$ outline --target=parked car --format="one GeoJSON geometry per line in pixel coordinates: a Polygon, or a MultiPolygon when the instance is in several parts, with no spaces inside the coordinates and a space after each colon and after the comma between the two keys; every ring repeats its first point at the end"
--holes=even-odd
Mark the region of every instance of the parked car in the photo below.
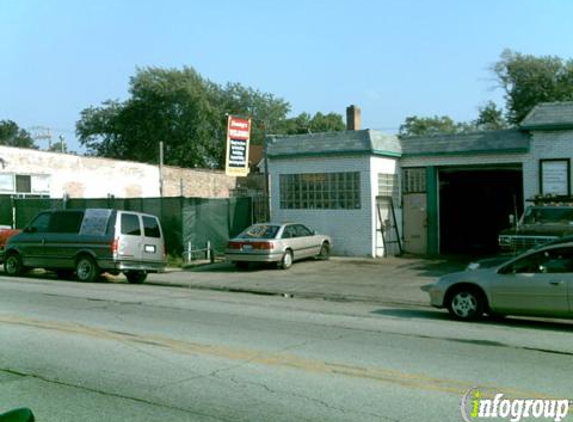
{"type": "MultiPolygon", "coordinates": [[[[514,223],[514,227],[503,230],[498,237],[498,244],[501,251],[508,252],[519,252],[530,248],[534,246],[543,244],[561,237],[573,235],[573,208],[570,204],[550,205],[544,205],[540,204],[527,207],[520,220],[514,223]]],[[[515,221],[515,216],[512,215],[510,219],[515,221]]]]}
{"type": "Polygon", "coordinates": [[[266,223],[252,225],[228,242],[225,253],[226,259],[234,263],[239,267],[245,267],[250,262],[276,262],[281,268],[286,269],[290,268],[293,262],[301,259],[313,257],[324,259],[329,259],[332,241],[329,236],[319,234],[300,223],[277,224],[266,223]]]}
{"type": "Polygon", "coordinates": [[[21,230],[17,229],[13,229],[9,226],[4,226],[0,227],[0,263],[4,261],[5,247],[7,242],[10,237],[21,232],[21,230]]]}
{"type": "Polygon", "coordinates": [[[447,308],[453,317],[460,320],[476,320],[486,313],[493,315],[518,315],[573,318],[573,238],[558,240],[529,250],[515,257],[504,260],[492,266],[471,265],[468,270],[447,275],[441,278],[435,283],[422,286],[422,290],[429,293],[431,305],[438,308],[447,308]]]}
{"type": "Polygon", "coordinates": [[[74,272],[80,281],[90,282],[95,280],[102,271],[114,274],[124,273],[130,283],[142,283],[150,272],[160,272],[164,270],[166,263],[163,233],[157,216],[137,212],[106,209],[87,209],[85,210],[54,210],[41,212],[19,233],[9,238],[6,245],[4,268],[8,275],[20,275],[30,268],[43,268],[54,271],[61,277],[70,277],[74,272]]]}

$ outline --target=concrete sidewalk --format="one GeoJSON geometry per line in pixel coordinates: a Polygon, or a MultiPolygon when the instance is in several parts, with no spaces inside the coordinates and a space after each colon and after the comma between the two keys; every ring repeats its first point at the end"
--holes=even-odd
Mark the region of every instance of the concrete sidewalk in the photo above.
{"type": "Polygon", "coordinates": [[[145,284],[175,286],[202,289],[307,298],[317,298],[336,301],[354,301],[417,306],[429,306],[428,295],[420,290],[420,286],[433,282],[441,275],[464,269],[469,261],[462,259],[423,259],[411,257],[393,257],[377,259],[343,258],[334,257],[327,261],[308,261],[298,262],[289,270],[280,270],[273,266],[258,266],[242,271],[236,270],[234,266],[225,262],[198,266],[181,270],[172,269],[162,274],[151,274],[145,284]]]}

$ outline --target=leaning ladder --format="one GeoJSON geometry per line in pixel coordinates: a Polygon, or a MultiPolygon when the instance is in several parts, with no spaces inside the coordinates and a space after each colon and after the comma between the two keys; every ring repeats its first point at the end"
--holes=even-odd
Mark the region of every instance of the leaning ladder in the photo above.
{"type": "Polygon", "coordinates": [[[378,196],[376,202],[379,225],[377,229],[380,233],[382,240],[384,249],[383,254],[384,258],[388,256],[388,252],[390,245],[397,245],[398,251],[397,256],[402,255],[402,248],[399,234],[397,224],[393,200],[392,196],[378,196]],[[384,220],[382,216],[381,205],[385,205],[388,212],[388,219],[384,220]]]}

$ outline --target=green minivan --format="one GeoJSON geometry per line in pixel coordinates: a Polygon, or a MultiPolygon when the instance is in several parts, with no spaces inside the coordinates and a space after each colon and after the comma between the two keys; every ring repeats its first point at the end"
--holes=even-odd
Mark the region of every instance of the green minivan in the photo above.
{"type": "Polygon", "coordinates": [[[130,211],[91,208],[87,209],[53,210],[40,212],[20,233],[9,238],[5,248],[4,268],[7,275],[19,276],[31,268],[42,268],[55,271],[60,278],[69,278],[74,272],[78,280],[91,283],[104,271],[115,275],[124,273],[130,283],[143,283],[150,272],[163,272],[166,265],[164,238],[159,219],[153,215],[130,211]]]}

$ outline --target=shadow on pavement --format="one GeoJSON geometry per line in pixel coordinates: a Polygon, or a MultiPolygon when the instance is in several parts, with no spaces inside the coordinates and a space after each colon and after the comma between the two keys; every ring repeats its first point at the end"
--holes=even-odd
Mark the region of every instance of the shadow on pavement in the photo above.
{"type": "MultiPolygon", "coordinates": [[[[463,322],[463,324],[483,324],[517,328],[518,329],[537,329],[549,331],[573,333],[573,320],[545,319],[518,317],[491,318],[485,315],[481,320],[473,322],[463,322]]],[[[370,312],[373,314],[409,319],[413,318],[457,322],[444,310],[430,310],[407,309],[394,308],[392,309],[381,309],[370,312]]]]}

